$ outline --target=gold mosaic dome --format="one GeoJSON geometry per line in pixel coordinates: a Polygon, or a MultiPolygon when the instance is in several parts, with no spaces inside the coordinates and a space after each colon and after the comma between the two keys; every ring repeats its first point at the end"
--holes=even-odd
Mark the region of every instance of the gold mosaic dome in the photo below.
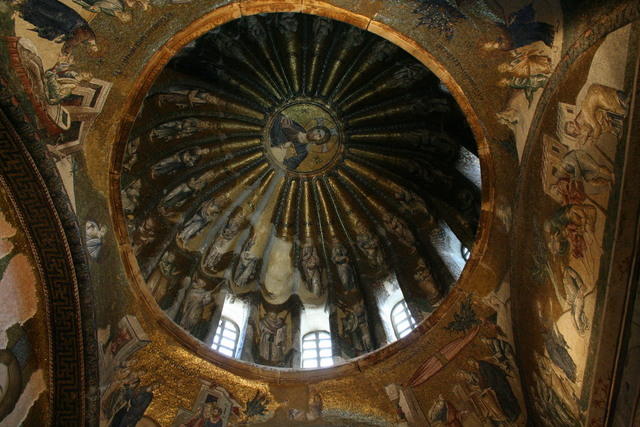
{"type": "Polygon", "coordinates": [[[464,117],[446,87],[422,63],[388,41],[344,23],[310,15],[282,13],[246,17],[223,25],[187,45],[171,60],[148,93],[126,146],[121,182],[122,203],[131,241],[144,281],[160,308],[183,329],[222,354],[261,365],[292,368],[329,366],[372,351],[396,340],[432,313],[456,283],[474,240],[480,212],[480,174],[476,143],[464,117]],[[326,344],[313,363],[305,356],[309,335],[326,344]],[[398,306],[405,312],[398,323],[398,306]]]}

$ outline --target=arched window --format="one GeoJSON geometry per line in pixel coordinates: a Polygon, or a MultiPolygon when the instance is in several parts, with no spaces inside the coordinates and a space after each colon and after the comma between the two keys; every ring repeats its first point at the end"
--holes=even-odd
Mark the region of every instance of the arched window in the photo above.
{"type": "Polygon", "coordinates": [[[461,246],[461,255],[465,262],[469,260],[470,256],[470,251],[467,247],[463,246],[461,246]]]}
{"type": "Polygon", "coordinates": [[[330,333],[326,331],[314,331],[304,335],[302,342],[302,368],[316,368],[329,367],[333,365],[332,344],[330,333]]]}
{"type": "Polygon", "coordinates": [[[403,299],[394,306],[391,313],[391,321],[397,340],[409,334],[416,326],[416,322],[410,312],[405,300],[403,299]]]}
{"type": "Polygon", "coordinates": [[[235,322],[225,317],[221,317],[212,345],[212,349],[220,353],[230,357],[234,357],[238,346],[239,338],[239,327],[235,322]]]}

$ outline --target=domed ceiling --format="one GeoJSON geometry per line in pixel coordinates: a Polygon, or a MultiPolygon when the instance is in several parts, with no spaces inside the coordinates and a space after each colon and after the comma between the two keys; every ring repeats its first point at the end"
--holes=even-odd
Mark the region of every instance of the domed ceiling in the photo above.
{"type": "Polygon", "coordinates": [[[404,299],[416,323],[431,314],[453,286],[465,262],[463,252],[473,244],[480,211],[479,165],[474,137],[452,96],[436,76],[408,53],[375,35],[337,21],[303,14],[267,14],[242,18],[219,27],[184,47],[169,63],[148,93],[126,146],[121,182],[123,211],[140,270],[159,307],[188,333],[211,346],[223,319],[235,321],[238,345],[225,354],[261,365],[300,368],[302,338],[311,331],[329,331],[334,363],[367,353],[396,340],[390,320],[391,307],[404,299]]]}

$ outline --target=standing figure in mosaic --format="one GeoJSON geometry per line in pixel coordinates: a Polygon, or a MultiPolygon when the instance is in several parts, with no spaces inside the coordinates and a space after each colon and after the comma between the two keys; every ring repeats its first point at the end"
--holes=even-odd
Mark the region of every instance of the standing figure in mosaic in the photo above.
{"type": "Polygon", "coordinates": [[[575,362],[569,352],[569,346],[564,337],[555,324],[554,324],[544,332],[544,345],[550,359],[566,376],[569,380],[575,383],[577,379],[577,367],[575,362]]]}
{"type": "Polygon", "coordinates": [[[356,355],[363,354],[372,350],[373,348],[369,331],[367,325],[366,314],[364,309],[364,305],[360,302],[353,307],[344,309],[344,316],[341,320],[341,324],[344,336],[351,344],[356,355]]]}
{"type": "Polygon", "coordinates": [[[251,239],[245,246],[244,250],[241,253],[240,258],[234,279],[236,286],[242,287],[246,286],[249,281],[253,279],[254,273],[257,265],[258,259],[251,251],[251,249],[256,239],[251,239]]]}
{"type": "Polygon", "coordinates": [[[355,272],[351,264],[347,249],[342,244],[338,243],[332,248],[332,260],[335,264],[341,284],[346,291],[353,291],[356,287],[356,279],[355,272]]]}
{"type": "Polygon", "coordinates": [[[386,264],[385,262],[383,253],[380,247],[377,239],[370,233],[365,231],[365,232],[357,235],[357,242],[358,246],[366,255],[369,261],[375,269],[380,269],[384,268],[386,264]]]}
{"type": "Polygon", "coordinates": [[[436,285],[432,275],[423,259],[420,259],[413,278],[418,282],[418,286],[425,294],[430,305],[434,306],[438,304],[442,298],[442,294],[436,285]]]}
{"type": "Polygon", "coordinates": [[[260,357],[269,362],[278,363],[283,362],[285,356],[286,336],[286,324],[283,318],[278,317],[276,313],[272,312],[268,312],[264,318],[259,321],[259,343],[258,347],[260,357]]]}
{"type": "Polygon", "coordinates": [[[131,184],[121,192],[122,196],[122,203],[125,214],[129,215],[133,213],[136,209],[138,205],[140,197],[140,192],[142,185],[140,178],[131,184]]]}
{"type": "Polygon", "coordinates": [[[531,388],[533,397],[533,402],[538,412],[546,422],[546,425],[555,426],[574,426],[580,424],[565,404],[563,400],[559,397],[555,390],[544,382],[538,373],[534,371],[533,374],[534,384],[531,388]]]}
{"type": "Polygon", "coordinates": [[[222,231],[217,236],[210,248],[206,260],[205,258],[204,266],[212,271],[216,271],[216,266],[227,249],[228,244],[234,239],[238,232],[240,227],[240,222],[239,218],[229,218],[222,231]]]}
{"type": "Polygon", "coordinates": [[[153,242],[156,238],[156,228],[158,224],[156,219],[154,216],[150,216],[143,221],[139,226],[137,230],[138,232],[136,237],[133,242],[133,248],[137,256],[143,248],[153,242]]]}
{"type": "Polygon", "coordinates": [[[193,335],[197,335],[197,328],[201,321],[205,306],[212,302],[213,298],[213,291],[209,291],[205,289],[206,285],[205,281],[201,279],[196,279],[186,293],[183,303],[179,324],[182,327],[193,335]]]}
{"type": "Polygon", "coordinates": [[[138,137],[128,142],[125,149],[125,153],[123,161],[123,169],[126,171],[131,171],[133,167],[137,161],[139,156],[138,154],[138,150],[140,146],[140,138],[138,137]]]}
{"type": "Polygon", "coordinates": [[[324,291],[320,258],[314,245],[309,242],[303,246],[301,258],[302,269],[305,282],[307,289],[312,293],[317,296],[321,295],[324,291]]]}
{"type": "Polygon", "coordinates": [[[125,404],[114,416],[110,426],[113,427],[135,427],[144,415],[146,410],[152,402],[154,396],[153,392],[158,388],[157,382],[146,386],[140,386],[140,378],[136,377],[132,381],[125,383],[123,390],[123,396],[125,404]]]}
{"type": "Polygon", "coordinates": [[[180,272],[180,271],[175,264],[176,258],[174,253],[170,251],[166,251],[162,256],[155,271],[153,272],[148,281],[148,285],[155,299],[162,304],[162,301],[167,294],[180,272]]]}

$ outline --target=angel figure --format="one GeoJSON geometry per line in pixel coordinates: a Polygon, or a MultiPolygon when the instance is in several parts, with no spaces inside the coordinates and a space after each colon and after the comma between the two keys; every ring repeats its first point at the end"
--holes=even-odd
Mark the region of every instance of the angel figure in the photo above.
{"type": "Polygon", "coordinates": [[[123,169],[126,171],[131,171],[133,167],[137,161],[139,156],[138,151],[140,144],[140,137],[130,140],[126,146],[124,158],[123,163],[123,169]]]}

